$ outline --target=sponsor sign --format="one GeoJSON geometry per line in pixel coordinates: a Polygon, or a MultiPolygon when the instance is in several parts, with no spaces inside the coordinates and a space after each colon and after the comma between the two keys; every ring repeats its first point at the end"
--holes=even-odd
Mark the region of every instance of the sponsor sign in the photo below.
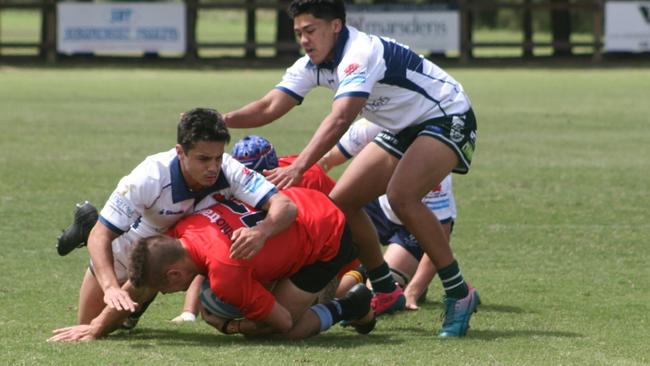
{"type": "Polygon", "coordinates": [[[84,4],[63,2],[57,4],[57,51],[62,53],[99,52],[121,52],[128,51],[151,52],[173,52],[184,53],[186,48],[185,4],[181,3],[158,4],[152,3],[94,3],[84,4]]]}
{"type": "Polygon", "coordinates": [[[348,6],[347,11],[347,24],[370,34],[392,38],[414,49],[425,50],[433,52],[458,51],[460,47],[460,18],[458,10],[435,7],[419,6],[415,7],[395,6],[348,6]]]}
{"type": "Polygon", "coordinates": [[[605,37],[604,48],[606,52],[650,52],[650,1],[626,1],[620,2],[616,2],[607,2],[605,6],[605,37]]]}

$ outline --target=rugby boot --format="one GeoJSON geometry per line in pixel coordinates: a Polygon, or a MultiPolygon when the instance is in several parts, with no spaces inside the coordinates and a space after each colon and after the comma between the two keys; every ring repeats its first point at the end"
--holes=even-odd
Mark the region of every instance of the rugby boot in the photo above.
{"type": "Polygon", "coordinates": [[[58,238],[57,251],[60,256],[65,256],[75,249],[86,245],[90,232],[94,226],[98,219],[98,212],[96,208],[86,200],[85,202],[76,204],[76,209],[74,215],[74,219],[73,224],[66,228],[58,238]]]}
{"type": "Polygon", "coordinates": [[[403,310],[405,308],[406,300],[401,287],[397,283],[394,291],[390,293],[375,292],[371,301],[371,305],[374,311],[377,316],[387,313],[387,314],[391,314],[397,311],[403,310]]]}
{"type": "Polygon", "coordinates": [[[348,310],[346,315],[343,319],[347,324],[352,326],[359,334],[367,334],[374,330],[376,323],[376,318],[371,306],[371,301],[373,296],[371,291],[363,284],[357,284],[350,289],[343,298],[338,301],[341,303],[345,303],[348,310]]]}
{"type": "Polygon", "coordinates": [[[479,292],[470,286],[468,295],[464,298],[458,299],[446,297],[444,300],[445,311],[443,317],[443,323],[441,332],[439,334],[440,337],[458,337],[465,336],[469,327],[469,322],[473,313],[477,311],[477,308],[480,303],[479,292]]]}

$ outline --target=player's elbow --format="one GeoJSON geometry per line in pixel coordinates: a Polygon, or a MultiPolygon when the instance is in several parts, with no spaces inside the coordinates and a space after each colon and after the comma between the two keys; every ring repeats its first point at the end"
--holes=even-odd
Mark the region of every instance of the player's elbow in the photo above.
{"type": "Polygon", "coordinates": [[[298,213],[298,209],[296,205],[290,199],[286,207],[286,214],[290,217],[292,222],[295,221],[296,218],[298,213]]]}

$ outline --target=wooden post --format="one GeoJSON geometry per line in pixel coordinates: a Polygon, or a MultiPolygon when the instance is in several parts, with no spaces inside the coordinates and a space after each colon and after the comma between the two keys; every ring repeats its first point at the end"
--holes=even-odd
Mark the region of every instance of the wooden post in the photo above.
{"type": "Polygon", "coordinates": [[[522,7],[522,20],[523,40],[522,55],[524,58],[528,58],[533,57],[533,26],[532,21],[531,0],[524,0],[522,7]]]}
{"type": "MultiPolygon", "coordinates": [[[[0,60],[2,57],[2,7],[0,7],[0,60]]],[[[3,0],[0,0],[0,5],[2,4],[3,0]]]]}
{"type": "Polygon", "coordinates": [[[604,5],[603,0],[594,0],[593,19],[593,40],[594,44],[593,53],[593,62],[602,62],[603,58],[602,51],[603,53],[603,31],[604,5]]]}
{"type": "Polygon", "coordinates": [[[570,56],[572,53],[570,36],[571,34],[571,19],[570,15],[569,0],[551,0],[552,7],[550,12],[551,18],[551,28],[553,44],[553,56],[570,56]]]}
{"type": "Polygon", "coordinates": [[[471,5],[468,3],[472,0],[459,0],[460,24],[460,36],[461,40],[460,49],[460,59],[461,63],[465,63],[469,62],[472,57],[472,34],[471,36],[472,28],[472,13],[471,5]]]}
{"type": "Polygon", "coordinates": [[[185,0],[186,6],[186,51],[184,59],[188,61],[194,61],[198,59],[198,50],[196,38],[196,30],[198,14],[198,0],[185,0]]]}
{"type": "Polygon", "coordinates": [[[256,17],[255,4],[256,0],[246,0],[247,7],[246,10],[246,42],[245,57],[248,59],[254,59],[256,56],[256,50],[255,46],[256,42],[256,17]]]}
{"type": "Polygon", "coordinates": [[[43,49],[41,55],[45,54],[46,63],[55,63],[57,59],[57,26],[56,22],[57,6],[56,7],[57,0],[46,0],[44,6],[44,15],[45,19],[42,24],[45,28],[45,34],[41,40],[43,49]]]}

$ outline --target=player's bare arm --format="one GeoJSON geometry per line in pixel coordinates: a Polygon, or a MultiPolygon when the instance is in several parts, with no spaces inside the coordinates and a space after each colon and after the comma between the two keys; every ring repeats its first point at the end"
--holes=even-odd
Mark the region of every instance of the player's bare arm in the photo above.
{"type": "Polygon", "coordinates": [[[336,143],[347,130],[352,122],[360,112],[365,104],[367,99],[363,97],[342,97],[334,101],[330,114],[324,119],[308,144],[300,154],[294,163],[289,166],[272,170],[267,175],[267,179],[273,183],[281,189],[289,187],[299,182],[305,171],[325,155],[336,143]]]}
{"type": "Polygon", "coordinates": [[[297,215],[297,207],[287,196],[279,192],[272,195],[266,203],[261,208],[267,212],[265,219],[257,223],[257,225],[249,228],[243,227],[234,231],[231,238],[233,242],[231,248],[230,254],[231,258],[240,259],[250,259],[260,251],[268,238],[282,231],[288,227],[294,222],[297,215]]]}
{"type": "Polygon", "coordinates": [[[206,322],[225,334],[242,334],[246,336],[259,336],[274,333],[287,333],[294,325],[290,312],[280,304],[276,302],[271,312],[263,319],[257,322],[246,319],[231,320],[222,318],[206,311],[202,308],[202,317],[206,322]]]}
{"type": "MultiPolygon", "coordinates": [[[[107,335],[116,330],[119,326],[130,313],[128,310],[118,310],[107,305],[102,312],[88,324],[79,325],[56,329],[52,332],[55,334],[46,341],[51,342],[68,342],[85,341],[97,339],[107,335]]],[[[156,289],[148,288],[134,288],[128,280],[121,289],[131,297],[140,303],[143,303],[153,298],[157,291],[156,289]]]]}
{"type": "Polygon", "coordinates": [[[337,146],[333,146],[317,163],[325,172],[329,172],[332,169],[346,162],[348,159],[341,151],[337,146]]]}
{"type": "Polygon", "coordinates": [[[298,101],[284,92],[276,89],[273,89],[260,99],[250,103],[240,109],[224,114],[223,118],[226,124],[230,128],[247,128],[258,127],[270,123],[286,114],[291,109],[298,104],[298,101]]]}
{"type": "Polygon", "coordinates": [[[103,224],[98,221],[91,232],[88,241],[88,250],[93,263],[93,267],[95,276],[104,293],[104,302],[110,307],[120,310],[126,310],[134,312],[137,305],[129,296],[125,291],[121,289],[113,265],[112,241],[119,236],[103,224]]]}

